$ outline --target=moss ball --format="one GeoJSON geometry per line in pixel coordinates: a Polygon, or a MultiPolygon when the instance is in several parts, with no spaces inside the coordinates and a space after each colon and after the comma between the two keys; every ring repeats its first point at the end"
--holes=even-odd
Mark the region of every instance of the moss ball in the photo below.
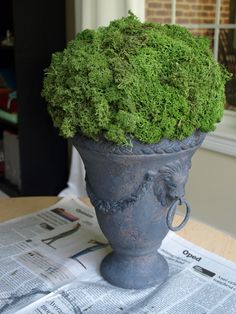
{"type": "Polygon", "coordinates": [[[176,25],[165,25],[140,22],[136,16],[130,13],[128,17],[112,21],[108,27],[101,27],[96,30],[85,30],[77,35],[75,39],[70,42],[65,51],[53,53],[51,64],[45,71],[44,84],[42,94],[48,102],[48,109],[56,126],[64,137],[72,137],[79,131],[88,137],[97,141],[102,134],[107,140],[120,145],[127,144],[133,138],[144,143],[155,143],[166,137],[172,140],[186,138],[198,129],[204,132],[214,131],[215,123],[220,121],[223,114],[225,98],[224,86],[229,77],[228,72],[219,64],[215,60],[209,46],[209,40],[203,37],[195,37],[186,28],[176,25]]]}

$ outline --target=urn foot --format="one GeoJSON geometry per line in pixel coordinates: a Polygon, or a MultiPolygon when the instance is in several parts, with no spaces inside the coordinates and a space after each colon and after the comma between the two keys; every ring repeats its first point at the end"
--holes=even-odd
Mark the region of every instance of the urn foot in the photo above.
{"type": "Polygon", "coordinates": [[[102,262],[100,270],[103,278],[113,285],[123,288],[130,289],[142,289],[162,284],[167,278],[169,270],[168,265],[166,261],[162,255],[155,251],[147,255],[137,256],[129,256],[113,252],[106,256],[102,262]]]}

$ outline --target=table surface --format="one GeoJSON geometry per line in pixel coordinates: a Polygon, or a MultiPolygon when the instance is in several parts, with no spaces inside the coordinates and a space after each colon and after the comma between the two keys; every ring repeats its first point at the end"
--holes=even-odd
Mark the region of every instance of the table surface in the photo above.
{"type": "MultiPolygon", "coordinates": [[[[224,257],[236,263],[236,239],[220,231],[209,226],[199,222],[192,219],[188,223],[178,234],[184,238],[208,250],[224,257]]],[[[21,197],[19,198],[0,199],[0,222],[6,221],[6,220],[35,212],[39,210],[50,206],[57,202],[60,199],[57,197],[21,197]]],[[[176,222],[178,222],[181,217],[176,217],[176,222]]],[[[89,200],[84,199],[85,203],[89,200]]]]}

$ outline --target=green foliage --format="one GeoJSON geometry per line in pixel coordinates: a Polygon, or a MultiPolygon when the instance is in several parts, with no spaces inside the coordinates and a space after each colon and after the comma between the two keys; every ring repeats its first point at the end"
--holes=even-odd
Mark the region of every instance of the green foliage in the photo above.
{"type": "Polygon", "coordinates": [[[130,139],[134,138],[145,143],[154,143],[159,141],[163,138],[176,139],[182,139],[190,135],[197,129],[206,132],[214,130],[216,122],[220,121],[223,111],[225,98],[224,93],[224,86],[229,76],[226,70],[215,61],[210,50],[208,39],[201,37],[195,37],[185,28],[175,25],[164,25],[149,23],[141,23],[131,12],[128,17],[113,21],[108,27],[101,27],[96,30],[86,30],[78,34],[63,52],[53,53],[51,64],[46,70],[42,94],[49,103],[48,108],[55,125],[64,137],[73,137],[78,130],[88,137],[97,140],[101,134],[108,140],[120,145],[129,143],[130,139]]]}

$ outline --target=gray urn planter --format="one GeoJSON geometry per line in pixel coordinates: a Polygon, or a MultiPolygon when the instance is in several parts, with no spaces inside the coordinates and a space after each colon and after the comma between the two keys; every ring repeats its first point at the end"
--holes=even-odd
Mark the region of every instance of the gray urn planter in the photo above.
{"type": "Polygon", "coordinates": [[[73,138],[73,144],[79,152],[84,162],[86,170],[86,179],[87,191],[91,201],[95,208],[100,227],[112,246],[113,252],[104,258],[101,265],[101,273],[105,280],[114,285],[124,288],[139,289],[161,284],[168,277],[168,265],[165,259],[157,251],[169,229],[176,231],[183,227],[189,218],[190,208],[184,197],[184,191],[187,180],[193,154],[199,148],[206,134],[196,131],[193,135],[181,141],[175,141],[163,140],[156,144],[143,144],[134,140],[132,148],[115,145],[104,140],[96,142],[78,134],[73,138]],[[181,225],[173,228],[172,224],[174,215],[177,208],[181,203],[186,204],[186,214],[181,225]]]}

